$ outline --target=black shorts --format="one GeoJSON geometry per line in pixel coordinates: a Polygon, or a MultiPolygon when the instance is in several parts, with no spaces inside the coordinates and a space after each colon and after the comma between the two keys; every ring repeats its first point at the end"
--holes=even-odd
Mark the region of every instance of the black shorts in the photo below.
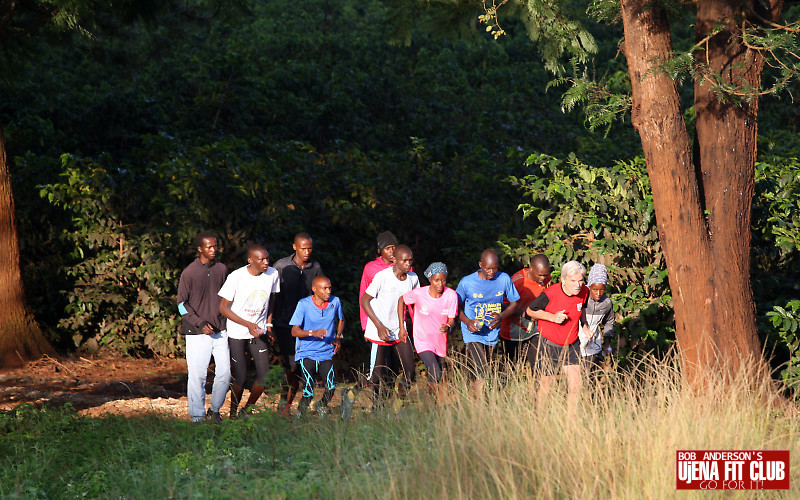
{"type": "Polygon", "coordinates": [[[470,375],[476,379],[484,379],[488,376],[493,355],[494,347],[477,342],[468,342],[465,347],[467,356],[470,362],[470,375]]]}
{"type": "Polygon", "coordinates": [[[557,375],[563,366],[578,365],[581,363],[580,349],[580,341],[578,340],[568,345],[560,345],[549,340],[543,337],[539,336],[539,343],[537,351],[538,363],[538,367],[544,375],[557,375]]]}
{"type": "Polygon", "coordinates": [[[297,371],[297,367],[295,359],[295,352],[296,338],[292,336],[292,326],[284,327],[274,326],[273,329],[285,370],[293,371],[297,371]]]}

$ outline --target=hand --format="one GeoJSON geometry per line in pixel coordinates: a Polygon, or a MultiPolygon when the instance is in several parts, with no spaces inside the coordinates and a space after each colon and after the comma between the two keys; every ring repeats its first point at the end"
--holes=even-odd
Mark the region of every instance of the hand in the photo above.
{"type": "Polygon", "coordinates": [[[324,329],[319,329],[311,331],[311,336],[313,336],[317,338],[324,339],[328,332],[324,329]]]}
{"type": "Polygon", "coordinates": [[[408,339],[408,335],[407,331],[405,327],[401,325],[398,335],[398,339],[402,342],[406,342],[408,339]]]}
{"type": "Polygon", "coordinates": [[[206,323],[201,330],[202,334],[207,335],[211,335],[215,333],[216,333],[216,329],[209,323],[206,323]]]}
{"type": "Polygon", "coordinates": [[[592,335],[590,331],[587,326],[588,325],[582,325],[582,326],[579,332],[579,336],[581,340],[581,341],[585,342],[589,340],[590,339],[592,335]]]}
{"type": "Polygon", "coordinates": [[[268,341],[270,345],[274,344],[276,340],[276,337],[271,327],[267,327],[269,328],[265,331],[268,337],[268,341]]]}
{"type": "Polygon", "coordinates": [[[334,341],[333,345],[334,347],[334,354],[337,354],[339,351],[341,347],[341,339],[337,338],[334,341]]]}
{"type": "Polygon", "coordinates": [[[554,313],[554,323],[561,324],[565,323],[568,319],[568,316],[565,309],[556,313],[554,313]]]}
{"type": "Polygon", "coordinates": [[[480,320],[476,318],[471,320],[470,320],[465,323],[466,324],[468,329],[471,333],[475,333],[479,331],[483,325],[483,321],[480,320]]]}
{"type": "Polygon", "coordinates": [[[264,334],[265,332],[255,323],[251,323],[253,322],[247,324],[247,326],[249,333],[252,337],[257,338],[264,334]]]}
{"type": "Polygon", "coordinates": [[[495,329],[500,324],[502,320],[499,314],[494,313],[490,313],[484,316],[484,321],[487,321],[487,325],[489,329],[495,329]]]}
{"type": "Polygon", "coordinates": [[[447,334],[450,332],[450,325],[448,324],[442,324],[444,325],[440,325],[439,328],[440,333],[447,334]]]}
{"type": "Polygon", "coordinates": [[[377,328],[378,335],[379,339],[385,342],[391,342],[391,334],[387,327],[381,324],[377,328]]]}

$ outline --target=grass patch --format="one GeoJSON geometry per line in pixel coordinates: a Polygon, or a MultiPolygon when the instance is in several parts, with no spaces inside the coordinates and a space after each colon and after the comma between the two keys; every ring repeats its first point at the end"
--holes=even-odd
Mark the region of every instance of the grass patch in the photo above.
{"type": "MultiPolygon", "coordinates": [[[[392,410],[357,414],[352,421],[281,418],[269,409],[246,420],[200,425],[161,416],[88,418],[77,415],[71,408],[39,409],[24,407],[0,417],[0,498],[240,498],[657,498],[711,496],[720,494],[675,491],[675,451],[679,449],[789,449],[794,457],[800,452],[800,418],[796,409],[768,393],[718,386],[699,398],[682,392],[678,371],[667,362],[649,361],[634,373],[609,379],[605,388],[588,395],[575,415],[569,417],[563,395],[556,391],[545,409],[535,410],[535,383],[530,377],[514,375],[503,383],[488,384],[485,396],[476,399],[457,373],[443,404],[426,399],[409,403],[399,419],[392,410]]],[[[786,497],[786,492],[748,492],[740,497],[786,497]]],[[[794,466],[791,471],[792,496],[796,495],[800,471],[794,466]]]]}

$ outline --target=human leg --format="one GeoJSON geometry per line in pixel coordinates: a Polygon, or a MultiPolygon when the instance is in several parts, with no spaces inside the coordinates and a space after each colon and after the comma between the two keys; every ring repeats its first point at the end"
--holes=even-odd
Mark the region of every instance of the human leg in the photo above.
{"type": "Polygon", "coordinates": [[[226,332],[223,331],[209,336],[212,341],[212,355],[214,359],[215,366],[214,370],[215,374],[212,389],[210,408],[211,412],[218,413],[225,400],[227,392],[230,386],[231,379],[229,346],[226,332]]]}
{"type": "Polygon", "coordinates": [[[540,349],[542,349],[541,345],[544,340],[541,336],[537,335],[528,341],[528,346],[526,354],[526,359],[530,367],[531,371],[534,375],[538,375],[542,370],[540,359],[540,349]]]}
{"type": "Polygon", "coordinates": [[[469,360],[471,374],[477,379],[481,379],[485,378],[488,372],[488,362],[486,350],[487,346],[478,342],[470,342],[466,344],[466,352],[469,360]]]}
{"type": "Polygon", "coordinates": [[[297,408],[298,414],[303,414],[307,409],[314,396],[315,390],[315,380],[317,373],[317,362],[308,358],[302,358],[297,364],[302,380],[302,396],[297,408]]]}
{"type": "Polygon", "coordinates": [[[562,357],[563,346],[553,343],[542,337],[540,338],[536,349],[537,353],[535,357],[538,363],[538,373],[542,375],[539,382],[539,388],[537,394],[537,407],[539,411],[542,411],[555,382],[555,376],[559,373],[560,369],[563,364],[563,355],[562,357]]]}
{"type": "Polygon", "coordinates": [[[506,355],[507,361],[511,366],[516,366],[520,357],[520,342],[501,338],[504,349],[506,355]]]}
{"type": "Polygon", "coordinates": [[[237,410],[242,396],[247,373],[247,360],[245,356],[245,348],[250,341],[243,339],[237,339],[229,338],[228,340],[230,353],[232,378],[231,387],[230,415],[233,419],[237,414],[237,410]]]}
{"type": "Polygon", "coordinates": [[[574,415],[579,401],[583,383],[583,375],[581,366],[579,340],[570,345],[564,347],[564,362],[563,371],[566,376],[568,392],[567,399],[568,415],[574,415]]]}
{"type": "Polygon", "coordinates": [[[403,372],[403,378],[401,382],[401,396],[405,396],[405,392],[410,388],[412,384],[416,379],[416,368],[414,362],[414,351],[410,340],[405,342],[400,342],[393,345],[394,349],[397,354],[400,361],[403,372]]]}
{"type": "Polygon", "coordinates": [[[578,363],[571,365],[566,365],[562,368],[567,378],[568,392],[567,400],[568,414],[571,416],[575,414],[579,400],[583,382],[583,377],[581,371],[581,367],[578,363]]]}
{"type": "Polygon", "coordinates": [[[205,335],[186,335],[186,358],[188,374],[187,383],[187,396],[189,411],[189,416],[192,421],[197,422],[205,418],[205,385],[207,377],[208,368],[212,353],[212,343],[210,338],[205,335]]]}
{"type": "Polygon", "coordinates": [[[437,384],[441,382],[442,374],[442,370],[440,360],[442,359],[432,351],[423,351],[418,353],[418,355],[425,365],[428,372],[428,381],[432,384],[437,384]]]}
{"type": "Polygon", "coordinates": [[[249,341],[248,345],[250,353],[254,361],[256,369],[256,377],[253,382],[248,400],[243,408],[246,409],[256,403],[263,392],[266,381],[266,375],[269,369],[270,359],[269,347],[264,335],[253,339],[249,341]]]}
{"type": "Polygon", "coordinates": [[[372,343],[371,366],[369,377],[367,379],[367,385],[372,388],[373,404],[377,404],[382,398],[382,395],[387,391],[383,386],[386,384],[384,372],[387,370],[384,364],[384,360],[386,353],[390,346],[386,346],[372,343]]]}
{"type": "Polygon", "coordinates": [[[323,360],[318,363],[318,373],[325,384],[325,391],[319,403],[326,408],[333,397],[335,390],[335,377],[333,360],[323,360]]]}
{"type": "Polygon", "coordinates": [[[484,394],[485,382],[489,369],[489,358],[491,357],[492,347],[476,342],[471,342],[466,344],[467,355],[471,365],[471,371],[475,377],[471,384],[475,396],[480,397],[484,394]]]}
{"type": "Polygon", "coordinates": [[[296,338],[291,335],[291,327],[274,327],[274,330],[281,355],[286,379],[286,383],[282,399],[290,405],[294,398],[302,381],[301,377],[298,373],[299,369],[295,361],[295,348],[296,338]]]}

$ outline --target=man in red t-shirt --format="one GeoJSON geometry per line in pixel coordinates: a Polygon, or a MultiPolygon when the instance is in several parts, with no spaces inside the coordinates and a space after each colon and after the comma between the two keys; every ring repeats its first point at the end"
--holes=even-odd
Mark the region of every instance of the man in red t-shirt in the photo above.
{"type": "Polygon", "coordinates": [[[549,285],[551,278],[551,265],[546,255],[538,254],[531,258],[531,267],[519,271],[512,276],[512,281],[520,296],[517,308],[518,313],[504,319],[499,333],[503,343],[505,352],[512,364],[516,364],[521,359],[526,359],[529,345],[538,331],[534,322],[525,317],[524,312],[528,307],[542,292],[549,285]]]}
{"type": "Polygon", "coordinates": [[[580,342],[578,337],[581,313],[590,292],[584,284],[586,268],[577,261],[569,261],[561,268],[561,281],[545,289],[534,301],[526,311],[529,316],[537,321],[540,335],[538,354],[539,367],[543,373],[537,397],[537,406],[541,409],[545,398],[549,393],[554,382],[554,377],[560,370],[566,375],[568,386],[568,409],[571,414],[575,411],[582,386],[582,377],[580,361],[580,342]]]}

